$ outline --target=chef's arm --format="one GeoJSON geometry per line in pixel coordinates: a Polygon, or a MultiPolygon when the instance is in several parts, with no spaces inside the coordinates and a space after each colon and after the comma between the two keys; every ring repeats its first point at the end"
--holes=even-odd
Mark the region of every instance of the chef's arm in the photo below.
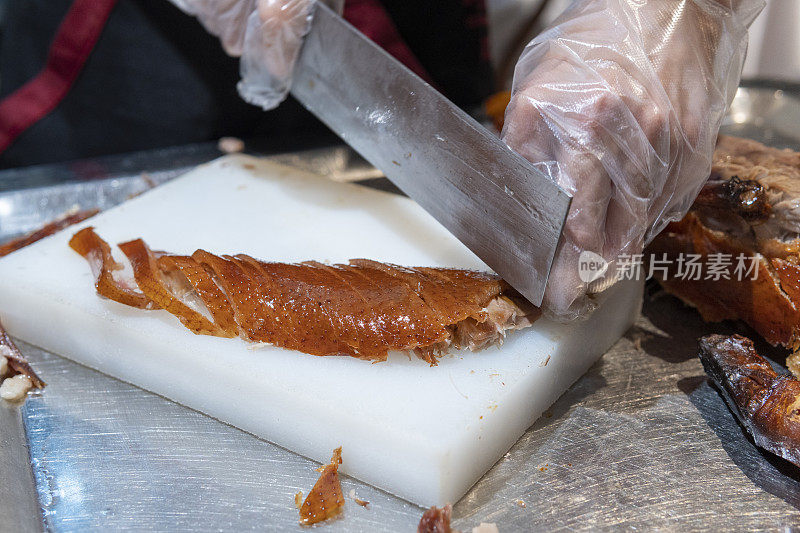
{"type": "MultiPolygon", "coordinates": [[[[196,17],[210,33],[219,37],[223,47],[229,55],[241,57],[240,69],[242,78],[238,85],[239,93],[246,101],[266,109],[272,109],[284,100],[290,88],[293,70],[304,36],[308,31],[313,13],[314,0],[169,0],[185,12],[196,17]]],[[[345,0],[321,0],[332,8],[341,12],[345,0]]]]}
{"type": "Polygon", "coordinates": [[[544,310],[550,316],[569,321],[590,314],[595,304],[594,294],[605,289],[627,272],[619,267],[635,263],[636,253],[670,221],[683,217],[709,174],[716,137],[724,114],[738,86],[746,48],[747,29],[764,4],[764,0],[575,0],[563,15],[527,46],[516,65],[511,102],[506,111],[503,139],[575,196],[545,293],[544,310]],[[581,253],[588,251],[601,255],[610,265],[604,279],[582,280],[578,269],[581,253]]]}

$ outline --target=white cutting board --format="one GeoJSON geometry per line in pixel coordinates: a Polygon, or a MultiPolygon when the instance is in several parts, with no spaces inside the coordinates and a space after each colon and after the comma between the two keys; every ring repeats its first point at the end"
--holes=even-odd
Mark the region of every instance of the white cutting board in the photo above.
{"type": "Polygon", "coordinates": [[[328,461],[334,447],[343,446],[343,472],[423,506],[456,501],[582,373],[626,331],[640,309],[641,284],[627,283],[610,290],[599,310],[586,322],[564,327],[541,319],[531,329],[513,334],[501,348],[447,355],[436,368],[398,353],[383,363],[373,364],[347,357],[317,357],[273,347],[254,349],[241,340],[193,335],[165,311],[140,311],[97,297],[88,264],[66,244],[78,228],[93,224],[100,236],[113,244],[141,236],[155,249],[188,254],[200,247],[216,253],[244,252],[271,262],[313,260],[339,262],[358,256],[412,266],[447,266],[488,270],[486,266],[412,201],[401,196],[329,180],[248,156],[228,156],[206,165],[126,203],[0,260],[0,317],[14,336],[172,399],[318,461],[328,461]]]}

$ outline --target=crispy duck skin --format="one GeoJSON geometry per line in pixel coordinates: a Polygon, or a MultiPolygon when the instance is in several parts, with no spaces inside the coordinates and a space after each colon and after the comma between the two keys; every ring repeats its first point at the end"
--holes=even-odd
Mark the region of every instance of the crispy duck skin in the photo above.
{"type": "Polygon", "coordinates": [[[92,231],[82,230],[73,236],[70,242],[70,247],[86,259],[95,277],[95,286],[98,293],[110,299],[129,306],[140,308],[154,308],[156,304],[139,291],[115,279],[113,272],[123,270],[124,266],[116,261],[113,257],[110,246],[92,231]]]}
{"type": "MultiPolygon", "coordinates": [[[[21,374],[27,376],[31,381],[34,388],[44,388],[46,384],[37,375],[29,364],[22,355],[15,344],[6,332],[0,323],[0,355],[3,355],[8,361],[8,365],[11,370],[11,375],[21,374]]],[[[0,376],[1,381],[4,376],[0,376]]]]}
{"type": "Polygon", "coordinates": [[[418,533],[459,533],[459,531],[451,529],[450,524],[452,509],[452,505],[448,504],[441,508],[432,507],[423,514],[418,525],[418,533]]]}
{"type": "Polygon", "coordinates": [[[749,222],[764,222],[769,216],[771,211],[765,188],[755,180],[742,180],[735,175],[729,179],[710,178],[706,183],[695,200],[694,207],[724,212],[733,211],[740,217],[749,222]]]}
{"type": "Polygon", "coordinates": [[[757,353],[751,340],[742,336],[709,335],[700,339],[699,356],[706,372],[718,388],[731,410],[752,437],[756,445],[793,463],[800,466],[800,381],[788,375],[776,373],[767,360],[757,353]]]}
{"type": "Polygon", "coordinates": [[[338,447],[334,451],[330,463],[319,468],[320,476],[299,509],[300,523],[304,525],[312,525],[327,520],[336,516],[342,511],[345,501],[338,472],[338,468],[341,463],[342,448],[338,447]]]}
{"type": "MultiPolygon", "coordinates": [[[[3,257],[58,232],[65,228],[81,222],[98,213],[99,209],[92,209],[68,213],[62,217],[28,234],[0,245],[0,257],[3,257]]],[[[5,377],[9,377],[20,374],[27,376],[31,381],[33,388],[44,388],[46,384],[37,375],[29,364],[24,358],[0,323],[0,355],[6,357],[11,372],[9,376],[0,376],[0,382],[5,377]]]]}
{"type": "Polygon", "coordinates": [[[83,221],[98,213],[98,209],[89,209],[91,210],[80,211],[68,214],[56,220],[33,232],[0,245],[0,257],[2,257],[36,242],[65,228],[83,221]]]}
{"type": "Polygon", "coordinates": [[[688,213],[682,220],[672,223],[648,246],[647,254],[661,260],[665,253],[669,263],[667,276],[656,269],[655,275],[665,290],[698,309],[705,321],[713,322],[729,319],[745,321],[772,345],[781,345],[794,350],[800,349],[800,153],[768,147],[751,140],[720,136],[713,160],[711,176],[688,213]],[[707,264],[709,255],[717,253],[728,254],[734,259],[740,254],[753,259],[758,272],[738,279],[731,266],[730,279],[683,279],[677,275],[678,257],[682,254],[700,254],[702,264],[707,264]]]}
{"type": "Polygon", "coordinates": [[[166,310],[178,318],[185,327],[197,334],[242,338],[251,342],[266,343],[315,355],[346,355],[374,361],[386,360],[389,350],[411,350],[431,364],[451,346],[475,349],[502,342],[506,331],[529,326],[539,315],[539,311],[524,300],[497,276],[473,271],[437,268],[410,268],[362,259],[351,260],[348,264],[328,265],[313,261],[296,264],[263,262],[244,254],[218,256],[202,250],[183,256],[151,251],[141,238],[119,245],[132,267],[134,282],[126,283],[113,277],[112,272],[124,268],[111,256],[111,248],[89,227],[73,235],[70,246],[89,261],[96,278],[96,289],[101,296],[134,307],[166,310]]]}

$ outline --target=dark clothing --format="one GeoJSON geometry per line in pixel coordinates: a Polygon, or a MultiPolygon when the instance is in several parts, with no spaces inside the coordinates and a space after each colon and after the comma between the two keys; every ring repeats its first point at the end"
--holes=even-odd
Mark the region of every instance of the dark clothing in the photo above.
{"type": "MultiPolygon", "coordinates": [[[[13,167],[212,140],[227,135],[242,137],[278,136],[284,138],[326,133],[324,126],[291,99],[277,109],[266,113],[241,101],[236,92],[239,60],[226,56],[216,38],[208,34],[196,20],[184,14],[166,0],[119,0],[83,69],[68,94],[53,111],[29,128],[0,156],[0,167],[13,167]]],[[[382,5],[395,21],[397,30],[432,79],[433,83],[462,107],[478,105],[490,91],[490,74],[485,51],[485,25],[481,25],[482,2],[473,0],[382,0],[382,5]]],[[[38,74],[45,62],[51,41],[71,2],[67,0],[10,0],[0,43],[0,98],[9,95],[38,74]]]]}

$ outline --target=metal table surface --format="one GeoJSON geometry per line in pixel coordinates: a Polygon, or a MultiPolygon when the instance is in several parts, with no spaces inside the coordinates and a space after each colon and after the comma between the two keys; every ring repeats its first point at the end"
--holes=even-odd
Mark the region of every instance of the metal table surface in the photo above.
{"type": "MultiPolygon", "coordinates": [[[[742,329],[734,324],[706,325],[695,312],[650,285],[641,318],[629,332],[533,426],[454,508],[454,527],[467,531],[480,522],[496,522],[501,532],[536,530],[771,530],[800,528],[800,472],[794,467],[755,448],[706,379],[696,354],[696,339],[703,334],[742,329]]],[[[307,493],[317,477],[314,462],[162,398],[23,343],[19,346],[49,386],[31,395],[22,407],[0,405],[0,531],[106,531],[118,529],[166,531],[299,530],[293,496],[299,489],[307,493]]],[[[176,174],[181,169],[151,170],[145,178],[130,166],[126,170],[85,182],[63,165],[34,170],[43,182],[68,174],[74,179],[62,184],[0,192],[0,240],[31,229],[75,205],[107,207],[176,174]]],[[[800,102],[768,90],[742,90],[736,98],[726,129],[800,149],[800,102]]],[[[414,531],[422,509],[351,478],[343,479],[344,490],[372,503],[366,509],[348,502],[343,517],[318,527],[325,531],[414,531]]],[[[376,176],[344,147],[280,156],[283,163],[315,167],[343,179],[376,176]]],[[[216,155],[212,147],[193,149],[203,156],[185,162],[189,166],[216,155]]],[[[782,352],[761,346],[780,363],[782,352]]]]}

